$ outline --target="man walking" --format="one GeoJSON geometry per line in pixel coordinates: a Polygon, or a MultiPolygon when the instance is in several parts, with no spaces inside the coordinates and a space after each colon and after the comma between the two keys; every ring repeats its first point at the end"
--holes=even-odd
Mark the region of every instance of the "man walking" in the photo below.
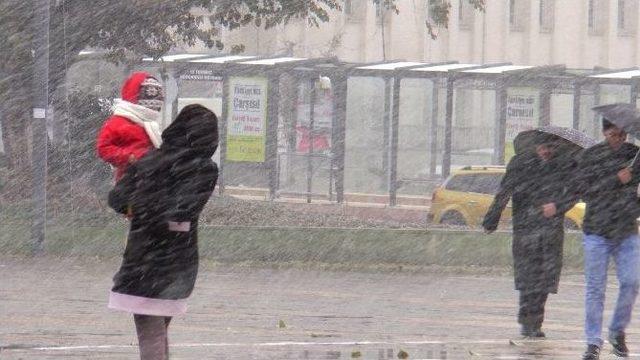
{"type": "Polygon", "coordinates": [[[626,142],[627,133],[604,118],[602,128],[605,141],[586,150],[580,160],[576,179],[579,195],[587,205],[583,226],[584,265],[586,282],[585,303],[585,333],[588,347],[582,359],[589,360],[598,359],[603,343],[601,336],[608,264],[611,257],[613,258],[619,283],[619,291],[615,310],[608,329],[608,339],[616,356],[627,357],[629,352],[625,340],[625,330],[630,321],[639,286],[640,249],[636,219],[640,214],[640,208],[636,191],[640,177],[637,169],[628,168],[639,148],[632,144],[626,142]]]}
{"type": "Polygon", "coordinates": [[[513,238],[512,249],[514,264],[515,288],[520,291],[519,302],[518,321],[521,326],[521,334],[526,337],[541,338],[546,337],[541,328],[544,317],[544,308],[549,293],[557,293],[562,264],[562,254],[564,234],[564,215],[575,203],[575,197],[571,196],[567,186],[577,164],[571,155],[560,151],[557,136],[544,133],[537,133],[533,140],[534,145],[527,151],[516,154],[509,163],[497,194],[483,221],[483,226],[487,234],[495,231],[502,213],[511,197],[513,208],[513,238]]]}

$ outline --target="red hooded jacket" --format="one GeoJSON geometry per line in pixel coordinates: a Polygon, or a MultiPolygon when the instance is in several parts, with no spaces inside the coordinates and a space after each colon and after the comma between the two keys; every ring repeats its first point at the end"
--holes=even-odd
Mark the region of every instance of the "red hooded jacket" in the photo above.
{"type": "MultiPolygon", "coordinates": [[[[149,150],[154,147],[143,127],[122,116],[112,115],[103,125],[97,137],[97,152],[99,157],[116,168],[116,181],[121,178],[130,162],[131,155],[137,160],[146,154],[149,150]]],[[[122,100],[133,103],[137,103],[142,82],[151,75],[145,72],[134,72],[125,82],[121,91],[122,100]]]]}

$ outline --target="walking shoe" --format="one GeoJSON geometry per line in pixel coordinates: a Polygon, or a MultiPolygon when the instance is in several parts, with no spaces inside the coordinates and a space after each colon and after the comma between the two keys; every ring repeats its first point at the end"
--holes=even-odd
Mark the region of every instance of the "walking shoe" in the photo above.
{"type": "Polygon", "coordinates": [[[534,329],[529,332],[529,337],[539,339],[547,338],[544,332],[539,328],[535,329],[534,329]]]}
{"type": "Polygon", "coordinates": [[[597,345],[589,344],[587,348],[587,349],[583,355],[582,359],[585,360],[597,360],[599,359],[600,349],[597,345]]]}
{"type": "Polygon", "coordinates": [[[629,351],[626,345],[625,337],[625,333],[618,333],[614,335],[610,333],[608,340],[613,348],[613,352],[616,356],[623,357],[628,357],[629,351]]]}
{"type": "Polygon", "coordinates": [[[522,336],[530,338],[539,339],[545,338],[546,336],[544,332],[542,331],[540,327],[535,327],[525,326],[523,325],[520,332],[522,336]]]}

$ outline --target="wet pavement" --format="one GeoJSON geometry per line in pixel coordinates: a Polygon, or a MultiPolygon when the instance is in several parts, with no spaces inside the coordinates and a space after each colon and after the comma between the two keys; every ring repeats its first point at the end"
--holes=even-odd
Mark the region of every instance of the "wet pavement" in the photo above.
{"type": "MultiPolygon", "coordinates": [[[[549,339],[542,341],[520,341],[515,317],[517,300],[510,274],[481,270],[459,272],[424,270],[417,272],[357,272],[290,269],[273,269],[203,264],[188,314],[173,319],[170,329],[171,359],[396,359],[405,357],[409,359],[578,359],[585,346],[582,341],[583,291],[582,275],[576,273],[563,275],[559,294],[550,297],[544,329],[549,339]]],[[[133,323],[130,315],[106,309],[106,302],[112,275],[119,265],[117,259],[0,258],[0,359],[137,359],[137,351],[133,323]]],[[[627,336],[633,357],[640,358],[640,309],[637,310],[627,336]]],[[[614,276],[610,276],[605,321],[609,320],[617,289],[614,276]]],[[[614,358],[606,344],[603,359],[614,358]]]]}

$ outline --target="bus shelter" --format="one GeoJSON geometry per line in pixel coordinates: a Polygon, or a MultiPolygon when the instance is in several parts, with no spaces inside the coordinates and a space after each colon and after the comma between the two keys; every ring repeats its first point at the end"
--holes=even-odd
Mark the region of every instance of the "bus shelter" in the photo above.
{"type": "MultiPolygon", "coordinates": [[[[601,105],[619,102],[626,102],[637,106],[638,93],[640,84],[640,68],[628,68],[630,69],[608,70],[600,71],[583,77],[578,86],[581,89],[587,89],[593,97],[592,105],[601,105]]],[[[587,112],[582,112],[582,115],[587,117],[583,119],[578,118],[578,122],[588,124],[588,126],[584,126],[583,131],[589,132],[591,129],[591,135],[598,138],[602,137],[598,120],[595,113],[590,110],[587,112]]],[[[579,94],[584,94],[584,90],[576,93],[579,94]]]]}
{"type": "Polygon", "coordinates": [[[344,201],[345,118],[346,114],[346,90],[345,65],[338,63],[328,63],[311,66],[296,67],[292,73],[297,83],[297,91],[292,94],[294,104],[292,121],[285,129],[290,133],[287,137],[287,150],[279,153],[280,173],[278,188],[280,194],[304,195],[309,204],[315,196],[340,203],[344,201]],[[295,181],[304,173],[305,181],[295,181]]]}
{"type": "MultiPolygon", "coordinates": [[[[550,124],[550,97],[556,83],[548,81],[549,77],[563,73],[564,65],[539,67],[505,64],[490,64],[486,65],[468,64],[448,64],[450,65],[407,69],[397,76],[404,78],[418,77],[432,79],[434,83],[434,92],[445,90],[446,92],[441,175],[447,177],[452,167],[453,142],[455,135],[465,142],[472,142],[474,137],[492,138],[492,148],[490,160],[491,164],[504,164],[505,152],[509,152],[508,143],[518,132],[529,128],[550,124]],[[494,93],[489,98],[494,103],[486,106],[486,97],[482,98],[480,105],[486,109],[477,112],[478,105],[462,109],[455,108],[465,103],[457,93],[462,90],[487,91],[494,93]],[[474,129],[463,129],[463,131],[476,131],[471,133],[456,133],[454,120],[459,116],[478,117],[484,114],[489,116],[474,129]],[[485,128],[489,131],[477,133],[485,128]]],[[[435,109],[433,117],[437,116],[439,109],[435,109]]],[[[432,160],[431,168],[435,167],[432,160]]]]}
{"type": "MultiPolygon", "coordinates": [[[[396,170],[398,138],[397,129],[397,121],[400,108],[399,83],[395,75],[398,70],[427,65],[427,63],[407,61],[392,61],[386,62],[352,65],[346,71],[347,80],[345,131],[345,191],[352,193],[365,193],[380,196],[387,196],[390,204],[395,206],[396,170]]],[[[418,103],[424,103],[424,99],[419,99],[418,103]]]]}
{"type": "MultiPolygon", "coordinates": [[[[404,191],[403,195],[413,195],[411,188],[417,189],[417,194],[423,194],[451,172],[453,154],[458,156],[458,165],[470,165],[459,161],[461,156],[455,152],[458,146],[472,146],[468,161],[479,161],[485,164],[503,164],[510,151],[510,142],[518,131],[550,123],[550,96],[556,83],[546,82],[544,78],[563,74],[564,66],[546,66],[540,67],[505,64],[461,64],[453,62],[430,64],[415,62],[391,62],[358,66],[348,71],[348,80],[345,182],[349,181],[350,163],[360,167],[370,165],[385,181],[377,189],[386,190],[390,206],[396,205],[398,193],[404,191]],[[375,100],[360,106],[354,106],[354,79],[364,77],[379,79],[378,83],[368,87],[381,89],[375,100]],[[473,126],[461,126],[463,116],[469,118],[473,126]],[[372,133],[377,142],[360,135],[359,132],[372,133]],[[463,94],[464,89],[483,93],[481,94],[463,94]],[[352,144],[365,141],[360,150],[352,144]],[[350,161],[359,151],[365,155],[350,161]],[[365,121],[352,121],[360,115],[365,121]],[[367,156],[374,165],[366,164],[367,156]],[[469,101],[468,97],[474,97],[476,101],[469,101]]],[[[373,177],[365,172],[364,176],[355,174],[354,178],[373,177]]],[[[371,92],[365,93],[359,99],[372,96],[371,92]]]]}
{"type": "Polygon", "coordinates": [[[168,73],[168,77],[175,81],[175,92],[167,91],[167,102],[172,111],[172,119],[181,108],[191,103],[197,103],[207,106],[219,115],[220,147],[216,159],[220,167],[219,190],[222,194],[227,185],[261,188],[267,188],[270,200],[278,196],[279,170],[278,153],[283,144],[279,144],[278,140],[282,127],[279,120],[286,117],[288,109],[281,106],[289,100],[288,95],[296,90],[298,81],[291,75],[296,67],[335,62],[330,58],[314,59],[287,57],[264,57],[237,55],[175,54],[161,58],[156,64],[164,69],[161,73],[168,73]]]}
{"type": "Polygon", "coordinates": [[[268,189],[269,198],[292,195],[305,197],[308,203],[317,198],[343,202],[346,193],[388,197],[389,205],[396,205],[398,196],[424,196],[456,166],[503,164],[513,152],[511,141],[521,130],[551,124],[583,129],[594,123],[588,112],[592,105],[614,101],[636,101],[639,69],[600,72],[568,70],[562,65],[528,66],[509,64],[464,64],[449,62],[431,64],[419,62],[397,61],[363,64],[342,64],[334,58],[312,59],[288,57],[266,58],[242,55],[173,54],[154,63],[169,80],[175,79],[175,90],[167,96],[173,117],[185,105],[196,102],[209,107],[220,115],[220,192],[228,185],[268,189]]]}

